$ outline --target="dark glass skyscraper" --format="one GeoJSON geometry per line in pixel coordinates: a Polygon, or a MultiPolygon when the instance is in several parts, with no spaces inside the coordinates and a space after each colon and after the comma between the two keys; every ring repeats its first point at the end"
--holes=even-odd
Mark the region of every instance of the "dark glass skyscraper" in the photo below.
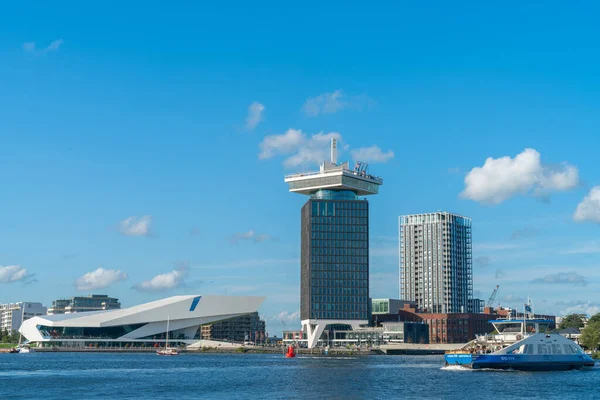
{"type": "Polygon", "coordinates": [[[301,217],[301,290],[300,309],[303,328],[307,333],[309,348],[314,347],[327,325],[350,325],[354,327],[368,323],[369,285],[369,203],[365,199],[358,197],[378,193],[378,187],[383,183],[382,179],[366,173],[366,165],[359,162],[352,171],[347,163],[336,164],[336,144],[333,138],[331,162],[323,162],[319,172],[304,173],[285,176],[291,191],[311,196],[302,208],[301,217]]]}
{"type": "Polygon", "coordinates": [[[335,196],[339,193],[331,192],[331,199],[309,199],[302,209],[301,270],[301,316],[302,320],[313,319],[359,320],[367,320],[369,290],[368,279],[369,273],[368,250],[368,201],[356,199],[356,195],[350,192],[355,199],[345,199],[351,196],[335,196]]]}

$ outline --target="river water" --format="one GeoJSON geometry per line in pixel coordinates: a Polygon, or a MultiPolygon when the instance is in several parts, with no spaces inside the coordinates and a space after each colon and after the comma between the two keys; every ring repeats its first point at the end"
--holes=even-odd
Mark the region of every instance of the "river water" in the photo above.
{"type": "Polygon", "coordinates": [[[0,399],[41,399],[45,400],[64,399],[259,399],[500,399],[600,399],[600,366],[584,371],[554,372],[515,372],[463,370],[457,367],[443,368],[443,356],[392,356],[326,357],[299,356],[293,359],[285,359],[282,355],[266,354],[184,354],[174,357],[160,357],[154,354],[120,353],[31,353],[27,354],[0,354],[0,399]]]}

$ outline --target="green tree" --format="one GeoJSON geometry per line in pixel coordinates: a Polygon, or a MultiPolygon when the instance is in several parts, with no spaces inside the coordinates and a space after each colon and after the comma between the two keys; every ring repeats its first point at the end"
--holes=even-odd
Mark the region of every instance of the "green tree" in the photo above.
{"type": "Polygon", "coordinates": [[[587,326],[583,330],[580,339],[581,344],[588,349],[593,350],[597,349],[599,345],[600,341],[600,321],[596,320],[593,322],[588,322],[587,326]]]}
{"type": "Polygon", "coordinates": [[[584,323],[581,315],[579,314],[571,314],[564,317],[559,326],[559,329],[576,328],[578,329],[583,327],[584,323]]]}
{"type": "Polygon", "coordinates": [[[4,342],[8,342],[9,340],[9,335],[7,329],[3,329],[0,335],[0,341],[4,342]]]}
{"type": "Polygon", "coordinates": [[[20,334],[15,330],[13,330],[10,336],[10,340],[8,340],[12,343],[18,343],[19,341],[20,334]]]}
{"type": "Polygon", "coordinates": [[[600,313],[598,313],[594,315],[588,320],[588,324],[591,323],[595,323],[599,322],[600,324],[600,313]]]}

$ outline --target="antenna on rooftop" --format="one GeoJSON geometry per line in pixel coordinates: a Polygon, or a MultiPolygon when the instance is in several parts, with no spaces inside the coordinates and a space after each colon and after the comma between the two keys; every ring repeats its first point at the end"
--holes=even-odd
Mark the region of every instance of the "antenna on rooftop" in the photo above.
{"type": "Polygon", "coordinates": [[[337,139],[333,137],[331,139],[331,152],[330,156],[331,160],[331,163],[335,165],[337,164],[337,139]]]}

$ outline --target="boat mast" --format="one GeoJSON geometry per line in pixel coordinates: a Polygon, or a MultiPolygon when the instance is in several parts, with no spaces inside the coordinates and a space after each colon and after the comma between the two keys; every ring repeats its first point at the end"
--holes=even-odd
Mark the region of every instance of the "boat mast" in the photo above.
{"type": "Polygon", "coordinates": [[[523,328],[524,332],[523,333],[523,337],[525,337],[525,335],[527,332],[526,326],[527,320],[527,305],[525,304],[524,303],[523,321],[523,328]]]}
{"type": "Polygon", "coordinates": [[[168,347],[169,330],[169,315],[167,319],[167,325],[166,338],[165,351],[168,347]]]}
{"type": "MultiPolygon", "coordinates": [[[[21,305],[21,314],[22,312],[21,319],[21,327],[24,321],[24,314],[25,302],[22,302],[21,305]]],[[[20,326],[19,328],[19,338],[18,347],[20,347],[22,339],[22,335],[20,331],[20,326]]]]}

